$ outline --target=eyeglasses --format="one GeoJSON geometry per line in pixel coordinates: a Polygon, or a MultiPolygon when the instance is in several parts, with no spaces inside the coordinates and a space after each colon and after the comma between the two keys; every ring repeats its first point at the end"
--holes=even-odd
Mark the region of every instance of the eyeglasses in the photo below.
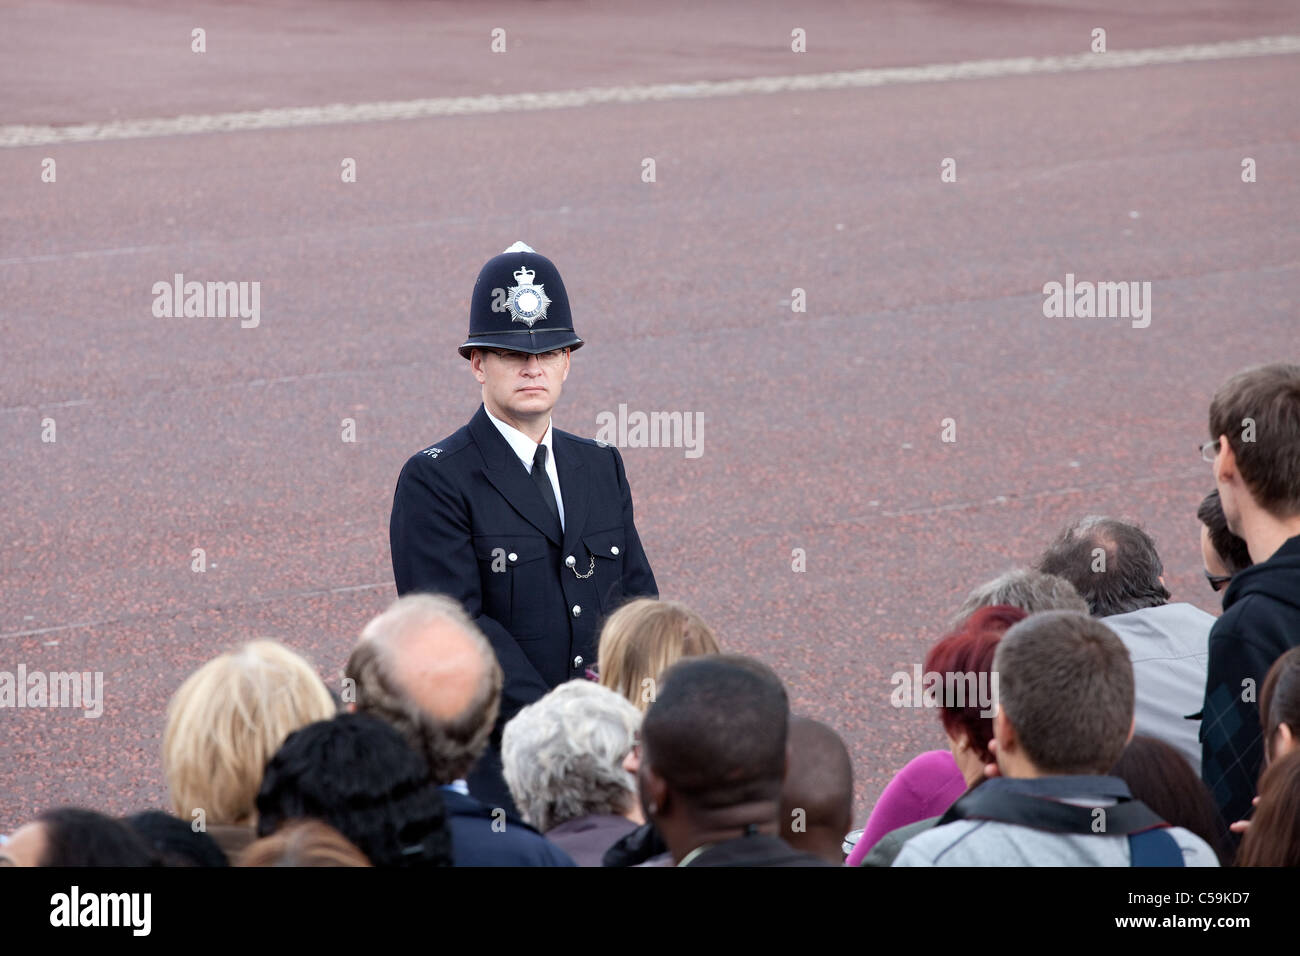
{"type": "Polygon", "coordinates": [[[1220,439],[1216,438],[1203,443],[1198,447],[1203,460],[1210,463],[1214,462],[1219,450],[1220,439]]]}
{"type": "Polygon", "coordinates": [[[516,367],[527,365],[530,359],[535,356],[543,367],[553,367],[559,364],[569,350],[565,348],[540,353],[531,353],[501,350],[489,350],[490,354],[494,355],[507,364],[516,367]]]}
{"type": "Polygon", "coordinates": [[[1231,581],[1233,575],[1212,575],[1207,569],[1204,573],[1213,591],[1218,592],[1224,589],[1231,581]]]}

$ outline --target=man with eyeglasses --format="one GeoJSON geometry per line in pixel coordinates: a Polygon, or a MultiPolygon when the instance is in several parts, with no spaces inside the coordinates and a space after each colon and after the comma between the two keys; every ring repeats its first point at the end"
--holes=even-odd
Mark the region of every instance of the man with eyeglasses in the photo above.
{"type": "Polygon", "coordinates": [[[420,591],[446,594],[461,603],[492,644],[505,676],[500,712],[488,749],[467,779],[470,793],[489,806],[514,810],[499,764],[501,729],[518,711],[560,683],[583,676],[595,662],[601,619],[626,600],[639,596],[658,597],[657,586],[634,523],[632,497],[621,457],[615,447],[555,429],[550,418],[570,369],[571,353],[584,344],[574,331],[566,290],[555,264],[521,242],[485,263],[472,293],[468,339],[459,348],[481,388],[482,405],[466,426],[408,459],[398,479],[390,523],[391,552],[398,595],[420,591]]]}
{"type": "Polygon", "coordinates": [[[1273,661],[1300,642],[1300,364],[1274,364],[1246,369],[1229,378],[1216,391],[1209,409],[1209,440],[1202,445],[1202,456],[1211,464],[1227,529],[1245,541],[1252,564],[1233,575],[1223,595],[1223,611],[1210,632],[1208,666],[1201,729],[1203,780],[1211,791],[1226,826],[1248,816],[1264,756],[1258,695],[1273,661]]]}

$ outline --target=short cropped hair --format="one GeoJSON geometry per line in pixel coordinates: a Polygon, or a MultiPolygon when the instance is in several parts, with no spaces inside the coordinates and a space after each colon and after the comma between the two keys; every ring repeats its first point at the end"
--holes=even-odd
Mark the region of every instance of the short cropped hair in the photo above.
{"type": "Polygon", "coordinates": [[[1259,506],[1276,518],[1284,519],[1300,514],[1300,364],[1271,364],[1248,368],[1233,375],[1218,388],[1209,407],[1209,429],[1211,439],[1226,435],[1244,484],[1259,506]]]}
{"type": "Polygon", "coordinates": [[[1029,614],[1052,610],[1068,610],[1088,613],[1088,604],[1070,582],[1059,576],[1032,569],[1019,568],[1008,571],[971,591],[954,617],[953,628],[959,627],[963,621],[980,608],[992,606],[1008,606],[1020,609],[1029,614]]]}
{"type": "Polygon", "coordinates": [[[162,748],[162,764],[176,816],[189,821],[196,809],[203,809],[207,824],[235,824],[250,820],[265,764],[292,731],[337,713],[335,701],[310,664],[302,656],[274,641],[258,640],[208,661],[186,679],[169,702],[162,748]]]}
{"type": "Polygon", "coordinates": [[[1101,622],[1073,612],[1046,612],[1029,617],[1010,628],[1002,638],[994,656],[1000,708],[1015,731],[1023,751],[1040,772],[1059,775],[1108,774],[1125,748],[1133,722],[1136,689],[1130,655],[1120,638],[1101,622]]]}
{"type": "Polygon", "coordinates": [[[523,708],[504,728],[502,743],[503,774],[523,819],[543,832],[567,821],[595,814],[622,815],[636,805],[636,779],[621,766],[633,746],[642,713],[621,695],[587,680],[573,680],[559,685],[539,700],[523,708]]]}
{"type": "Polygon", "coordinates": [[[784,836],[788,841],[798,839],[793,828],[798,819],[793,811],[804,810],[801,821],[804,828],[825,827],[844,834],[851,826],[854,793],[852,762],[845,743],[838,733],[825,724],[810,718],[791,715],[788,731],[789,768],[783,785],[781,819],[782,827],[791,829],[784,836]]]}
{"type": "Polygon", "coordinates": [[[1093,617],[1106,617],[1166,604],[1171,596],[1161,580],[1163,568],[1153,539],[1136,524],[1103,516],[1089,516],[1062,531],[1043,554],[1038,563],[1039,570],[1060,576],[1069,581],[1087,602],[1093,617]]]}
{"type": "Polygon", "coordinates": [[[355,682],[357,712],[376,716],[393,726],[427,760],[435,782],[446,785],[465,776],[487,747],[499,710],[504,676],[490,643],[459,603],[447,596],[421,593],[403,596],[367,624],[346,665],[345,676],[355,682]],[[391,650],[383,646],[386,640],[440,623],[449,623],[462,632],[466,640],[476,648],[482,670],[477,691],[463,712],[449,720],[436,718],[419,707],[399,683],[391,650]]]}
{"type": "Polygon", "coordinates": [[[703,810],[761,800],[779,800],[785,771],[789,710],[787,694],[778,676],[760,661],[736,655],[707,655],[679,660],[662,675],[658,696],[646,713],[642,726],[643,759],[665,783],[703,810]]]}
{"type": "Polygon", "coordinates": [[[610,615],[603,626],[598,651],[600,684],[619,693],[644,712],[655,697],[660,676],[671,665],[681,658],[721,652],[714,630],[694,611],[680,602],[640,598],[629,602],[610,615]]]}

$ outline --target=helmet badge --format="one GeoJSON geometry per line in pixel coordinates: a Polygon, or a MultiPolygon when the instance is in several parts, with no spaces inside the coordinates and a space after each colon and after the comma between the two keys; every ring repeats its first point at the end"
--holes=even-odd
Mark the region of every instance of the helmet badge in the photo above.
{"type": "Polygon", "coordinates": [[[522,267],[513,273],[517,284],[509,288],[506,303],[513,321],[521,322],[530,328],[538,321],[546,318],[546,311],[551,301],[546,295],[542,284],[532,284],[536,272],[526,267],[522,267]]]}

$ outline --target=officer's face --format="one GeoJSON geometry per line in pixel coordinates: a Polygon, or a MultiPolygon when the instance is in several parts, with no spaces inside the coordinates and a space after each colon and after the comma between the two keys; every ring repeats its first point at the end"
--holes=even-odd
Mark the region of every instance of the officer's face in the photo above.
{"type": "Polygon", "coordinates": [[[546,419],[558,400],[570,366],[569,349],[563,349],[537,355],[516,352],[475,349],[471,355],[471,367],[476,378],[483,387],[484,403],[493,414],[507,422],[546,419]]]}

